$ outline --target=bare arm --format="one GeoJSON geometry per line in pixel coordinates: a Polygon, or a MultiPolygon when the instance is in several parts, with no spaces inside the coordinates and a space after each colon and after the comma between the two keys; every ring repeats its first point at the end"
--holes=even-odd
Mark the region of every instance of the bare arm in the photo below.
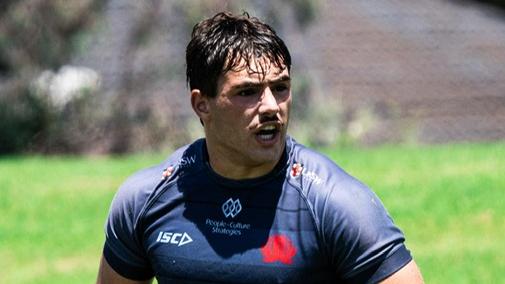
{"type": "Polygon", "coordinates": [[[403,283],[416,284],[423,284],[424,282],[421,274],[415,262],[412,260],[405,266],[381,282],[383,284],[399,284],[403,283]]]}
{"type": "Polygon", "coordinates": [[[152,279],[144,281],[141,281],[131,280],[123,277],[116,272],[114,270],[107,262],[103,256],[102,256],[99,269],[98,276],[96,283],[97,284],[148,284],[152,283],[152,279]]]}

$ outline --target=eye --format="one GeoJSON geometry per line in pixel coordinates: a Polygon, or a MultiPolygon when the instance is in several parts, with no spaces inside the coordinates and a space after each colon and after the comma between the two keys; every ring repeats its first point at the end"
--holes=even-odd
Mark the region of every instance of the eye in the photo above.
{"type": "Polygon", "coordinates": [[[259,91],[257,89],[253,88],[246,88],[248,89],[243,89],[238,92],[237,94],[240,96],[246,97],[248,96],[252,96],[258,93],[259,91]]]}
{"type": "Polygon", "coordinates": [[[286,84],[281,84],[273,86],[272,90],[275,92],[283,92],[288,90],[289,88],[290,87],[286,84]]]}

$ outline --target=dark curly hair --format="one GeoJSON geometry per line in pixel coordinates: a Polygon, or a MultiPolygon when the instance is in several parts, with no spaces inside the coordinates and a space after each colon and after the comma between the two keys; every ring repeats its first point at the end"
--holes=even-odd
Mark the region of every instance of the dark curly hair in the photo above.
{"type": "Polygon", "coordinates": [[[260,63],[259,72],[264,72],[269,66],[264,66],[256,59],[267,58],[268,62],[281,69],[288,68],[288,72],[291,67],[291,57],[288,49],[283,41],[270,26],[245,12],[241,15],[237,16],[227,12],[221,12],[211,18],[203,20],[194,26],[191,39],[186,50],[186,68],[187,82],[191,90],[198,89],[206,96],[215,97],[218,79],[220,75],[232,70],[238,71],[240,67],[251,67],[251,62],[260,63]],[[245,66],[240,63],[245,62],[245,66]]]}

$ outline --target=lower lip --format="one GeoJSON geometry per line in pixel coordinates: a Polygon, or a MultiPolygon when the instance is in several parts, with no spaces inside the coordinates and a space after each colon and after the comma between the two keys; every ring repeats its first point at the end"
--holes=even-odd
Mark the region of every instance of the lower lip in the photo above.
{"type": "Polygon", "coordinates": [[[272,135],[268,135],[271,136],[266,139],[265,138],[267,137],[260,135],[255,135],[256,141],[261,145],[267,147],[267,146],[271,146],[277,143],[280,138],[280,132],[276,132],[272,135]]]}

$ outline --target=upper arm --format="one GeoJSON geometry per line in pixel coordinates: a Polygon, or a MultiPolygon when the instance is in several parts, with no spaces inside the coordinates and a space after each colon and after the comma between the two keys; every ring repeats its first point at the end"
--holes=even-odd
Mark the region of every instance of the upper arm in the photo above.
{"type": "Polygon", "coordinates": [[[412,259],[410,253],[404,245],[405,238],[399,228],[395,225],[380,201],[369,189],[356,182],[346,182],[344,188],[336,188],[328,198],[322,219],[323,231],[333,264],[342,278],[352,282],[360,282],[366,279],[370,281],[377,281],[406,265],[412,259]]]}
{"type": "Polygon", "coordinates": [[[151,168],[137,173],[128,179],[120,188],[116,194],[111,205],[105,226],[106,238],[103,251],[103,257],[109,267],[114,271],[125,278],[145,280],[153,277],[154,275],[144,244],[142,237],[142,232],[137,229],[137,221],[142,213],[142,209],[154,187],[156,182],[155,176],[159,177],[160,171],[156,168],[151,168]]]}
{"type": "Polygon", "coordinates": [[[100,263],[98,275],[96,283],[99,284],[147,284],[152,283],[152,279],[141,281],[132,280],[125,278],[119,274],[107,263],[106,259],[102,256],[100,263]]]}
{"type": "Polygon", "coordinates": [[[399,284],[403,283],[422,284],[424,283],[422,276],[415,262],[412,259],[409,263],[399,270],[379,283],[386,284],[399,284]]]}
{"type": "Polygon", "coordinates": [[[343,176],[333,183],[327,183],[330,190],[317,208],[319,209],[318,215],[321,219],[321,229],[330,260],[340,278],[350,283],[376,283],[400,271],[412,261],[412,256],[404,244],[405,238],[400,229],[395,225],[378,197],[367,187],[353,178],[347,176],[343,176]]]}

